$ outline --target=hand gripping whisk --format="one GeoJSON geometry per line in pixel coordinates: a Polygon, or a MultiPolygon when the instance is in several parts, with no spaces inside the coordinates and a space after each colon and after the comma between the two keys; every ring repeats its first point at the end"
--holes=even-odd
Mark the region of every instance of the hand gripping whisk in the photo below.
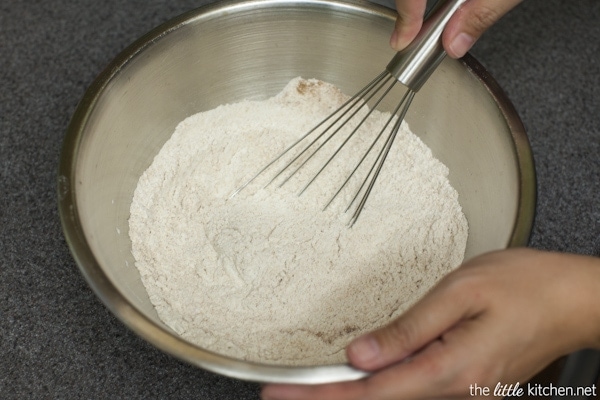
{"type": "Polygon", "coordinates": [[[299,193],[299,196],[311,185],[358,130],[381,102],[398,82],[407,87],[406,91],[381,130],[324,208],[328,207],[352,178],[371,152],[377,148],[379,152],[345,211],[353,210],[349,223],[350,227],[356,222],[370,194],[404,118],[415,95],[441,62],[446,55],[441,42],[441,35],[449,19],[466,0],[440,0],[428,14],[420,32],[409,46],[395,55],[384,71],[330,115],[286,149],[236,190],[231,197],[238,193],[275,164],[286,156],[291,158],[274,176],[267,185],[288,173],[279,187],[287,182],[348,123],[354,119],[361,118],[328,159],[317,171],[299,193]],[[374,102],[370,110],[367,105],[369,101],[374,102]],[[383,145],[376,146],[383,139],[383,145]]]}

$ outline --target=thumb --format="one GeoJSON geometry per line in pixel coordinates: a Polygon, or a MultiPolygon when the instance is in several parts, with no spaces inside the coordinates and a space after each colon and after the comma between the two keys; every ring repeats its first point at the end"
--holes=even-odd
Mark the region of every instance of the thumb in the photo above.
{"type": "Polygon", "coordinates": [[[469,304],[468,297],[452,289],[452,285],[442,283],[400,317],[384,327],[360,337],[351,342],[346,350],[350,363],[357,368],[370,371],[377,370],[401,361],[436,339],[462,319],[469,317],[478,312],[469,304]]]}
{"type": "Polygon", "coordinates": [[[423,22],[423,17],[426,7],[426,0],[396,0],[396,8],[398,13],[394,30],[390,39],[390,44],[396,51],[400,51],[413,41],[420,30],[423,22]]]}
{"type": "Polygon", "coordinates": [[[484,32],[499,20],[503,16],[523,0],[469,0],[463,4],[459,10],[452,16],[445,29],[443,34],[442,41],[445,49],[448,55],[453,58],[459,58],[465,55],[484,32]]]}

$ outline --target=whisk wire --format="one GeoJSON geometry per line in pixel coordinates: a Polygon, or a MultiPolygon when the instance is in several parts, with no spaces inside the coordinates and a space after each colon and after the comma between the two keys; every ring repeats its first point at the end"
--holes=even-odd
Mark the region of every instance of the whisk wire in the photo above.
{"type": "Polygon", "coordinates": [[[361,213],[379,175],[412,101],[415,95],[444,58],[446,54],[441,39],[444,28],[453,15],[467,0],[440,0],[428,12],[422,28],[413,41],[403,50],[397,53],[388,64],[385,70],[331,114],[281,153],[229,196],[233,197],[294,148],[306,139],[309,143],[282,168],[266,186],[278,178],[302,157],[306,157],[279,186],[285,184],[351,120],[393,77],[394,81],[359,122],[350,128],[351,132],[342,141],[325,163],[302,189],[299,196],[317,179],[334,158],[355,134],[395,84],[399,82],[408,89],[384,126],[341,185],[323,209],[327,208],[342,191],[372,152],[375,159],[368,172],[345,211],[346,213],[359,201],[354,209],[348,225],[353,226],[361,213]],[[306,138],[332,120],[334,120],[311,141],[306,138]],[[389,131],[382,147],[375,144],[389,131]],[[389,127],[395,117],[396,119],[391,129],[389,127]],[[341,126],[337,125],[342,120],[341,126]],[[312,149],[312,153],[306,153],[312,149]]]}
{"type": "MultiPolygon", "coordinates": [[[[365,152],[353,169],[347,176],[345,180],[328,202],[322,210],[326,210],[329,206],[341,192],[360,167],[377,143],[386,130],[393,119],[395,118],[408,96],[409,92],[408,90],[397,105],[384,125],[365,152]]],[[[354,197],[344,212],[348,211],[354,203],[365,183],[363,180],[363,183],[356,192],[354,197]]],[[[367,178],[371,173],[373,167],[372,167],[367,175],[367,178]]],[[[385,147],[385,142],[383,146],[385,147]]]]}
{"type": "MultiPolygon", "coordinates": [[[[267,186],[275,180],[301,157],[322,138],[325,134],[329,132],[329,136],[319,144],[317,148],[302,162],[282,181],[278,187],[282,187],[286,183],[315,156],[321,149],[351,121],[362,108],[366,107],[374,95],[378,93],[385,84],[394,77],[390,76],[385,79],[387,74],[383,73],[379,77],[370,83],[359,92],[361,96],[357,96],[350,106],[337,118],[331,123],[299,153],[280,170],[271,180],[266,186],[267,186]],[[329,131],[333,128],[352,110],[354,110],[337,128],[331,132],[329,131]],[[355,108],[359,103],[359,107],[355,108]]],[[[298,195],[302,194],[320,173],[320,170],[314,178],[304,187],[298,195]]],[[[352,136],[364,122],[365,118],[359,124],[350,136],[352,136]]],[[[333,115],[341,111],[342,107],[332,114],[333,115]]],[[[371,109],[367,116],[374,110],[371,109]]]]}
{"type": "MultiPolygon", "coordinates": [[[[391,76],[390,76],[366,98],[362,106],[351,116],[343,123],[345,124],[364,106],[366,105],[371,98],[381,90],[383,86],[393,79],[392,83],[387,88],[383,94],[369,110],[352,131],[337,148],[334,152],[324,164],[303,188],[299,193],[299,195],[303,194],[307,189],[325,169],[347,143],[357,132],[367,119],[398,81],[391,76]]],[[[321,149],[326,142],[325,140],[311,156],[321,149]]],[[[343,127],[339,127],[327,140],[327,141],[341,129],[343,127]]],[[[306,160],[298,169],[302,167],[308,160],[306,160]]]]}
{"type": "MultiPolygon", "coordinates": [[[[331,114],[320,122],[310,130],[286,148],[250,178],[237,188],[228,198],[233,198],[254,181],[264,172],[276,163],[288,153],[305,139],[328,121],[336,116],[339,112],[345,108],[351,103],[355,104],[360,100],[363,95],[369,91],[383,79],[388,73],[384,71],[376,77],[359,91],[350,98],[331,114]]],[[[349,109],[353,107],[352,105],[349,109]]]]}
{"type": "MultiPolygon", "coordinates": [[[[382,167],[385,161],[396,136],[414,97],[415,91],[409,90],[406,95],[406,103],[402,108],[402,110],[393,128],[391,133],[388,137],[385,144],[370,170],[361,187],[362,188],[369,178],[374,167],[377,165],[374,175],[370,180],[367,188],[361,200],[353,214],[348,225],[352,227],[360,215],[375,183],[378,177],[382,167]]],[[[355,197],[359,194],[361,189],[360,188],[355,197]]],[[[351,204],[355,201],[353,200],[351,204]]]]}
{"type": "MultiPolygon", "coordinates": [[[[264,172],[271,167],[325,124],[332,120],[324,129],[285,164],[264,187],[270,185],[312,148],[318,143],[317,147],[277,186],[281,187],[287,182],[337,134],[372,100],[375,95],[383,91],[366,113],[327,160],[312,177],[297,195],[302,195],[339,153],[398,82],[396,78],[387,71],[384,71],[353,96],[346,101],[331,114],[298,139],[273,159],[259,171],[231,194],[230,198],[235,196],[264,172]],[[323,141],[317,142],[327,135],[323,141]]],[[[366,176],[357,190],[344,212],[349,211],[359,198],[361,198],[351,217],[348,225],[352,227],[360,215],[377,179],[394,140],[416,92],[409,89],[405,93],[384,125],[345,180],[322,210],[326,210],[347,185],[384,134],[393,120],[397,119],[366,176]]]]}

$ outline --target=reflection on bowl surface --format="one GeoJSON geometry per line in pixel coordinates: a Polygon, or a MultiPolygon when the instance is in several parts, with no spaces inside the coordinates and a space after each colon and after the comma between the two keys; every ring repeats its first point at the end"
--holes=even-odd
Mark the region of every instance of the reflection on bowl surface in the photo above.
{"type": "MultiPolygon", "coordinates": [[[[357,379],[364,374],[345,365],[290,367],[253,363],[216,354],[185,341],[159,319],[135,267],[128,232],[130,206],[138,180],[179,123],[190,115],[244,99],[264,99],[274,95],[294,76],[312,77],[333,83],[347,93],[353,93],[380,72],[393,55],[387,40],[394,23],[394,12],[373,4],[317,1],[303,2],[258,0],[243,2],[222,2],[185,14],[150,32],[119,55],[91,86],[74,115],[65,140],[59,171],[59,205],[64,231],[71,250],[88,283],[113,313],[135,332],[163,351],[193,364],[224,375],[255,381],[313,383],[357,379]]],[[[531,228],[535,198],[535,178],[529,145],[520,120],[500,89],[475,60],[468,56],[462,61],[446,59],[417,95],[406,118],[412,130],[450,170],[449,180],[458,193],[460,202],[469,224],[466,258],[488,251],[526,243],[531,228]]],[[[392,99],[381,107],[389,110],[394,104],[392,99]]]]}

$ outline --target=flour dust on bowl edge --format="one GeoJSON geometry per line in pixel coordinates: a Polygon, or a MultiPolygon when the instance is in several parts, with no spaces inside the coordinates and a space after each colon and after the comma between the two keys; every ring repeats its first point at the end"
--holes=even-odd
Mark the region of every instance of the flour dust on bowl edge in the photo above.
{"type": "MultiPolygon", "coordinates": [[[[128,231],[129,210],[138,179],[173,132],[178,123],[193,114],[244,99],[263,99],[274,95],[293,77],[317,78],[335,84],[347,93],[354,93],[381,71],[394,54],[387,42],[396,17],[393,11],[374,4],[351,1],[319,1],[260,0],[219,2],[182,15],[151,31],[122,52],[91,85],[76,110],[64,141],[59,168],[58,188],[59,208],[64,233],[71,251],[82,273],[93,290],[114,314],[138,335],[165,352],[189,363],[226,376],[262,382],[319,383],[358,379],[366,374],[345,365],[293,367],[255,363],[223,356],[189,343],[178,336],[160,320],[149,299],[134,263],[128,231]]],[[[515,110],[496,83],[476,60],[467,55],[462,61],[446,59],[417,95],[406,118],[412,130],[450,170],[449,180],[459,194],[459,200],[470,225],[465,259],[488,251],[526,244],[532,227],[535,203],[535,174],[530,147],[522,124],[515,110]]],[[[381,109],[390,111],[396,99],[391,99],[381,109]]]]}

